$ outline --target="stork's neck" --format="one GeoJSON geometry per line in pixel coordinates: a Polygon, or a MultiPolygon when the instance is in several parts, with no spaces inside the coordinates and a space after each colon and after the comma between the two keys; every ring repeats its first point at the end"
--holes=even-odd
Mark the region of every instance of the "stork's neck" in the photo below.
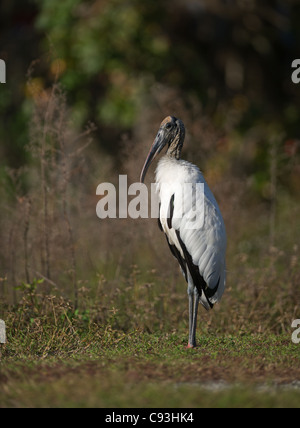
{"type": "Polygon", "coordinates": [[[173,140],[170,144],[168,149],[167,154],[169,157],[174,158],[177,160],[179,160],[181,156],[181,153],[185,137],[185,131],[183,126],[178,132],[173,140]]]}

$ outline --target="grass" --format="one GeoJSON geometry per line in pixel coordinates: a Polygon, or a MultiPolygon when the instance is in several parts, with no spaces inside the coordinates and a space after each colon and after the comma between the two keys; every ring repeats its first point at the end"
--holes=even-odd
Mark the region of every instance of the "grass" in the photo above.
{"type": "Polygon", "coordinates": [[[133,329],[126,331],[116,328],[118,313],[114,310],[104,323],[91,316],[91,312],[74,310],[69,302],[53,296],[43,297],[31,289],[29,295],[24,292],[23,304],[7,313],[7,344],[1,347],[0,378],[1,383],[0,398],[0,407],[169,407],[299,407],[300,391],[283,387],[300,379],[300,346],[292,343],[290,334],[284,333],[277,334],[270,332],[250,333],[240,330],[233,334],[227,330],[199,328],[198,347],[193,350],[186,349],[187,332],[182,327],[178,330],[147,332],[143,329],[133,329]]]}
{"type": "Polygon", "coordinates": [[[199,337],[199,347],[194,350],[186,350],[185,345],[186,336],[182,334],[148,334],[136,331],[126,334],[110,331],[105,332],[101,335],[95,331],[93,335],[86,332],[80,336],[70,333],[68,341],[57,350],[49,348],[49,340],[44,341],[45,348],[41,357],[37,357],[36,342],[33,337],[25,339],[24,348],[21,341],[12,345],[8,344],[2,349],[0,407],[179,407],[276,407],[280,406],[299,407],[300,390],[289,390],[281,387],[300,378],[300,358],[298,345],[293,345],[287,336],[246,335],[242,337],[205,335],[199,337]],[[34,347],[29,351],[30,343],[34,347]]]}

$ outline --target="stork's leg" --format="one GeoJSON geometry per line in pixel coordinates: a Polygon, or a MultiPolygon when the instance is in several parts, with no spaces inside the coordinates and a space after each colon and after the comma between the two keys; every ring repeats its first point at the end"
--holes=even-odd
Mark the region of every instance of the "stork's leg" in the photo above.
{"type": "Polygon", "coordinates": [[[198,291],[195,286],[194,292],[193,319],[193,323],[192,325],[190,342],[192,346],[190,347],[196,347],[196,338],[197,320],[198,312],[200,297],[198,291]]]}
{"type": "Polygon", "coordinates": [[[188,290],[189,304],[189,337],[188,348],[192,348],[194,347],[192,339],[193,324],[194,310],[194,293],[189,291],[188,290]]]}
{"type": "Polygon", "coordinates": [[[198,290],[193,286],[189,284],[188,290],[189,302],[189,339],[188,348],[192,348],[196,347],[196,338],[197,318],[198,310],[200,297],[199,296],[198,290]]]}

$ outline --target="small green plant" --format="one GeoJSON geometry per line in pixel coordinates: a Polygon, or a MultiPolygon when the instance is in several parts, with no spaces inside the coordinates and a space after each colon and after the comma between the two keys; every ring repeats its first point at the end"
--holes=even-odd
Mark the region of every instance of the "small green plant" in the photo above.
{"type": "Polygon", "coordinates": [[[40,285],[44,284],[44,279],[36,279],[35,277],[31,283],[21,282],[23,283],[19,286],[15,287],[15,289],[21,292],[24,296],[29,298],[33,307],[36,308],[38,305],[38,299],[37,292],[40,285]]]}

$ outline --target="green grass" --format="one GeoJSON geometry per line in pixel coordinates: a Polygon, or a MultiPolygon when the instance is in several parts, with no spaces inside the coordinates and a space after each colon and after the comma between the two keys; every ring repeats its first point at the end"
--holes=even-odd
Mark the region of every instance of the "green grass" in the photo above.
{"type": "Polygon", "coordinates": [[[277,390],[262,392],[250,385],[236,385],[222,391],[213,392],[196,383],[175,383],[168,380],[155,379],[139,380],[136,367],[133,361],[124,363],[124,368],[111,368],[101,361],[79,365],[61,364],[59,366],[41,365],[32,370],[32,376],[29,370],[22,374],[18,380],[11,380],[4,385],[1,394],[1,407],[66,407],[70,408],[79,407],[91,407],[114,408],[130,407],[139,408],[148,407],[168,408],[183,407],[188,408],[197,407],[299,407],[300,392],[277,390]],[[37,370],[40,374],[36,375],[37,370]]]}
{"type": "Polygon", "coordinates": [[[186,350],[186,334],[181,333],[163,334],[153,334],[137,331],[122,333],[109,328],[103,329],[93,325],[87,329],[62,331],[56,328],[44,330],[44,340],[38,339],[36,329],[28,329],[27,334],[9,338],[8,343],[2,349],[0,378],[2,386],[0,392],[0,407],[282,407],[299,407],[300,399],[300,391],[286,389],[282,386],[300,379],[300,348],[285,335],[249,335],[233,336],[229,334],[204,334],[198,337],[199,347],[193,350],[186,350]],[[214,385],[222,385],[221,389],[212,390],[214,385]]]}

